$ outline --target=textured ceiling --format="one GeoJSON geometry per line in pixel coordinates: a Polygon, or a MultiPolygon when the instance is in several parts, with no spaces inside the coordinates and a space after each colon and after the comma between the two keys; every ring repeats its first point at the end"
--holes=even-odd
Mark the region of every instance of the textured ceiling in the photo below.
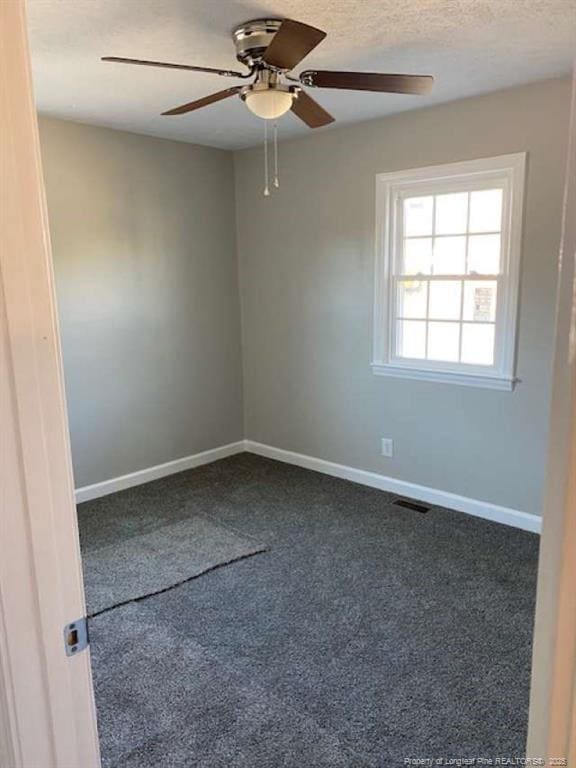
{"type": "MultiPolygon", "coordinates": [[[[103,54],[237,69],[230,30],[243,21],[264,16],[293,18],[325,29],[329,35],[299,68],[329,68],[433,74],[437,80],[432,95],[421,97],[311,89],[312,95],[338,119],[336,125],[371,118],[568,73],[576,47],[576,0],[345,0],[98,0],[27,0],[37,106],[41,112],[62,118],[231,149],[253,145],[262,139],[262,123],[235,98],[180,117],[160,117],[161,111],[232,85],[237,81],[204,74],[100,63],[103,54]]],[[[280,123],[281,137],[302,135],[310,131],[290,113],[280,123]]]]}

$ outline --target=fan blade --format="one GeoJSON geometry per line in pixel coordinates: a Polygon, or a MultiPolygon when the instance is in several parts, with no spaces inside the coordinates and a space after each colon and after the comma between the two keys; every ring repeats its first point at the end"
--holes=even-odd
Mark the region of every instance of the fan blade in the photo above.
{"type": "Polygon", "coordinates": [[[300,74],[300,81],[307,86],[327,88],[346,89],[421,95],[429,93],[432,87],[434,78],[428,75],[409,75],[329,71],[308,70],[300,74]]]}
{"type": "Polygon", "coordinates": [[[327,36],[325,32],[311,26],[289,19],[285,19],[266,50],[262,58],[263,62],[278,69],[291,70],[327,36]]]}
{"type": "Polygon", "coordinates": [[[315,128],[324,126],[334,122],[335,118],[331,115],[304,91],[300,91],[297,97],[293,100],[291,110],[304,122],[311,128],[315,128]]]}
{"type": "Polygon", "coordinates": [[[120,63],[156,67],[191,71],[209,73],[229,77],[245,77],[250,76],[235,71],[211,68],[162,62],[116,57],[108,56],[110,57],[102,57],[101,60],[107,62],[120,63]]]}
{"type": "Polygon", "coordinates": [[[170,110],[162,113],[162,115],[178,115],[190,112],[219,101],[230,97],[237,94],[242,90],[241,86],[236,86],[210,95],[189,103],[184,104],[170,110]]]}

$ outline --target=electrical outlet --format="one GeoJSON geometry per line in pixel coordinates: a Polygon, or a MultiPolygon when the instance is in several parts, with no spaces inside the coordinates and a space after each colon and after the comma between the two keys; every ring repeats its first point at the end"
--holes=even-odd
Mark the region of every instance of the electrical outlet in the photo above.
{"type": "Polygon", "coordinates": [[[393,457],[393,440],[388,438],[383,438],[381,441],[381,452],[383,456],[388,457],[393,457]]]}

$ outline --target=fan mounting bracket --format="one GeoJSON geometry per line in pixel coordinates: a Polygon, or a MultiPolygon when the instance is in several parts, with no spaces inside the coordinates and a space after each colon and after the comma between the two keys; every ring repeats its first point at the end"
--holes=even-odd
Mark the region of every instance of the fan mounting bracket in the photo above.
{"type": "Polygon", "coordinates": [[[236,27],[232,33],[232,37],[236,50],[236,58],[241,62],[251,68],[257,67],[261,62],[262,57],[270,43],[282,24],[283,19],[257,19],[251,21],[245,22],[236,27]]]}

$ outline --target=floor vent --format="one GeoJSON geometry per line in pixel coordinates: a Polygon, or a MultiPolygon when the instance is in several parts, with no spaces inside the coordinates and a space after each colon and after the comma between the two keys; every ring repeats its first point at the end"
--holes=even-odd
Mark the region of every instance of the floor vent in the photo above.
{"type": "Polygon", "coordinates": [[[401,498],[396,498],[393,502],[394,506],[398,506],[415,511],[424,514],[428,512],[432,508],[429,506],[409,499],[401,498]]]}

